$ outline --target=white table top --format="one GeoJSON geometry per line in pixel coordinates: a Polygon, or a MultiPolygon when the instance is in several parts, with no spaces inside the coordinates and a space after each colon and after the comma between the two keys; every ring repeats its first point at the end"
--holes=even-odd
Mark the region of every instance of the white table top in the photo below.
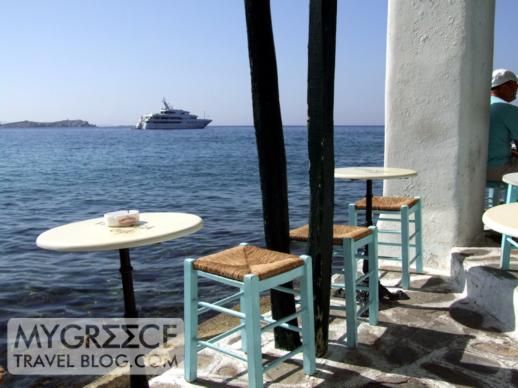
{"type": "Polygon", "coordinates": [[[344,168],[336,168],[334,174],[335,178],[342,179],[362,179],[367,180],[400,178],[405,177],[416,176],[417,172],[413,170],[407,169],[384,167],[348,167],[344,168]]]}
{"type": "Polygon", "coordinates": [[[185,213],[167,213],[141,213],[139,225],[131,227],[107,227],[103,218],[96,218],[72,223],[53,228],[39,235],[36,241],[38,247],[51,250],[69,252],[113,250],[143,246],[166,241],[174,239],[194,233],[203,227],[203,220],[198,216],[185,213]]]}
{"type": "Polygon", "coordinates": [[[518,186],[518,173],[508,173],[510,174],[505,174],[502,178],[503,182],[516,186],[518,186]]]}
{"type": "Polygon", "coordinates": [[[518,203],[512,203],[510,204],[504,204],[493,207],[484,212],[482,220],[485,225],[493,230],[506,235],[514,237],[518,237],[518,203]]]}

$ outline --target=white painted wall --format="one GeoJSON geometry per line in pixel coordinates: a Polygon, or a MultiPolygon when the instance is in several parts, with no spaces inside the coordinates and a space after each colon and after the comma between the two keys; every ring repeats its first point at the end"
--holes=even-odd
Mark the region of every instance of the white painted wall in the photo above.
{"type": "Polygon", "coordinates": [[[449,269],[449,252],[453,246],[469,246],[480,237],[482,230],[481,220],[485,182],[489,112],[489,98],[493,51],[494,0],[389,0],[387,43],[387,63],[385,123],[385,166],[409,168],[418,170],[418,177],[410,179],[384,181],[384,195],[415,195],[423,198],[423,211],[425,266],[440,269],[449,269]]]}

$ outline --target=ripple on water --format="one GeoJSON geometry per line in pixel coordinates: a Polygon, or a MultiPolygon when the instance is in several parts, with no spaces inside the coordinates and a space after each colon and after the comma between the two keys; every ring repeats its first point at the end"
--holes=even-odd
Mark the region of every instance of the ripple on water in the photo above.
{"type": "MultiPolygon", "coordinates": [[[[262,206],[254,131],[249,127],[215,127],[205,130],[179,131],[133,131],[126,129],[23,129],[3,130],[0,145],[0,207],[3,217],[0,226],[0,342],[0,365],[5,365],[5,331],[7,319],[14,317],[106,317],[121,316],[123,311],[118,252],[60,253],[37,249],[35,238],[46,229],[76,220],[100,216],[107,211],[134,208],[144,211],[170,211],[196,213],[204,219],[204,228],[196,234],[163,244],[132,250],[136,298],[143,316],[183,316],[183,259],[199,256],[244,242],[263,244],[262,206]]],[[[293,227],[307,222],[309,201],[307,147],[307,133],[304,127],[288,127],[285,132],[289,195],[290,222],[293,227]]],[[[383,127],[337,127],[335,133],[336,166],[379,165],[383,163],[383,127]]],[[[347,202],[364,195],[364,182],[342,182],[336,184],[336,218],[345,219],[347,202]]],[[[226,290],[203,280],[200,285],[200,294],[213,301],[226,290]]],[[[23,380],[9,382],[21,386],[36,384],[36,380],[23,380]]],[[[375,191],[380,192],[381,184],[375,182],[375,191]]]]}

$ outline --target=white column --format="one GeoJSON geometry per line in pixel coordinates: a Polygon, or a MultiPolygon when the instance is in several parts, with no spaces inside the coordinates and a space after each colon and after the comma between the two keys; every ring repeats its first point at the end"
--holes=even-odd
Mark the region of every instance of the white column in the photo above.
{"type": "Polygon", "coordinates": [[[449,269],[449,250],[455,246],[468,246],[476,242],[482,231],[481,220],[485,182],[489,112],[489,98],[493,51],[494,0],[389,0],[387,41],[387,62],[385,126],[385,166],[409,168],[419,171],[417,178],[384,181],[384,195],[421,195],[423,202],[424,249],[425,267],[449,269]]]}

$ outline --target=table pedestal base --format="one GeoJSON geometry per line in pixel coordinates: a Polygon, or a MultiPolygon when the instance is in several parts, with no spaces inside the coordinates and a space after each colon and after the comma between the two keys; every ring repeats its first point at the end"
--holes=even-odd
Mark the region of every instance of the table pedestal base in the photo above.
{"type": "MultiPolygon", "coordinates": [[[[119,249],[120,257],[120,271],[122,279],[125,311],[124,318],[138,318],[138,313],[134,293],[132,273],[133,269],[131,265],[129,249],[119,249]]],[[[134,365],[130,364],[130,382],[131,388],[149,388],[147,377],[146,375],[139,375],[131,373],[134,365]]]]}
{"type": "MultiPolygon", "coordinates": [[[[368,227],[373,225],[372,212],[372,201],[373,197],[372,180],[368,179],[366,181],[367,184],[366,189],[366,212],[365,210],[366,218],[366,226],[368,227]]],[[[378,298],[380,302],[383,302],[386,296],[389,300],[395,300],[399,299],[399,295],[391,292],[384,286],[379,281],[379,293],[378,298]]],[[[363,273],[365,274],[369,272],[369,261],[364,259],[363,264],[363,273]]],[[[368,247],[365,247],[365,255],[368,256],[368,247]]]]}

